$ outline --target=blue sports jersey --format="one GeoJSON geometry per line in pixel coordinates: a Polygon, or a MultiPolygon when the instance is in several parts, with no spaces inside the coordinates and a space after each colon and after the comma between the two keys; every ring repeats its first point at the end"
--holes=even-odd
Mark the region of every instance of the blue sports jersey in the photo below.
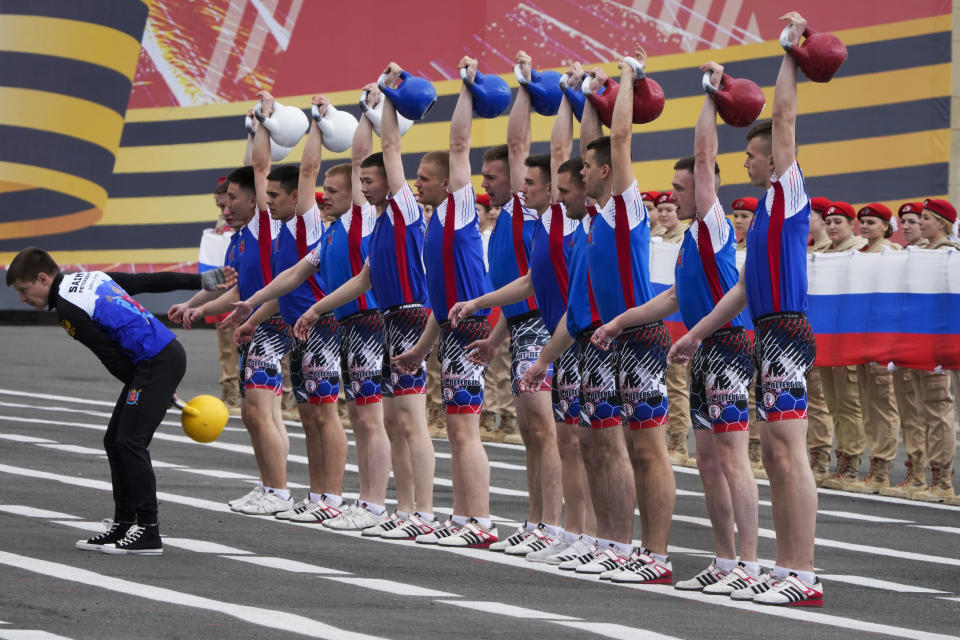
{"type": "MultiPolygon", "coordinates": [[[[713,309],[726,292],[737,283],[739,276],[736,264],[736,240],[732,225],[726,217],[718,199],[702,221],[694,220],[685,233],[675,267],[675,278],[676,294],[682,319],[686,327],[690,329],[713,309]]],[[[744,320],[739,313],[728,326],[742,326],[744,320]]]]}
{"type": "MultiPolygon", "coordinates": [[[[535,211],[525,206],[522,194],[515,194],[501,209],[490,237],[487,250],[490,282],[494,289],[498,289],[509,284],[529,271],[530,259],[533,237],[538,224],[538,216],[535,211]]],[[[536,309],[536,301],[533,296],[523,301],[502,307],[502,311],[507,318],[527,313],[536,309]]]]}
{"type": "Polygon", "coordinates": [[[576,337],[583,331],[600,324],[600,317],[593,294],[586,262],[587,244],[592,222],[598,214],[597,208],[591,205],[587,207],[587,213],[576,228],[574,235],[574,243],[568,260],[569,286],[569,292],[566,323],[568,332],[571,336],[576,337]]]}
{"type": "MultiPolygon", "coordinates": [[[[300,216],[294,216],[284,224],[273,243],[273,249],[271,253],[271,267],[274,277],[294,266],[317,246],[324,232],[324,226],[319,208],[315,205],[311,210],[300,216]]],[[[324,295],[325,289],[319,273],[315,273],[291,292],[278,298],[279,313],[288,325],[293,326],[302,314],[324,295]]]]}
{"type": "MultiPolygon", "coordinates": [[[[309,261],[318,267],[323,283],[332,291],[338,288],[360,272],[367,257],[371,236],[376,220],[376,209],[368,203],[361,205],[353,203],[349,211],[341,216],[327,228],[320,242],[308,257],[309,261]]],[[[362,296],[335,309],[334,314],[338,320],[361,311],[378,309],[372,291],[367,291],[362,296]]]]}
{"type": "Polygon", "coordinates": [[[405,182],[402,189],[387,200],[387,208],[377,220],[370,241],[367,261],[373,293],[381,309],[386,310],[399,305],[427,302],[426,279],[422,256],[425,226],[422,212],[409,186],[405,182]]]}
{"type": "Polygon", "coordinates": [[[747,238],[747,250],[744,270],[748,309],[753,320],[774,312],[807,312],[807,245],[809,230],[810,200],[805,190],[805,181],[796,160],[782,177],[774,176],[766,195],[758,204],[747,238]]]}
{"type": "Polygon", "coordinates": [[[566,217],[566,208],[561,204],[553,203],[549,212],[542,216],[535,229],[530,267],[531,271],[531,279],[537,304],[546,327],[552,335],[560,319],[567,309],[569,286],[569,263],[574,244],[575,231],[579,226],[579,221],[566,217]]]}
{"type": "MultiPolygon", "coordinates": [[[[468,184],[447,197],[437,208],[428,225],[424,241],[424,260],[426,271],[429,302],[437,322],[446,322],[450,308],[458,301],[467,301],[488,293],[473,187],[468,184]]],[[[480,309],[476,315],[485,316],[489,314],[489,309],[480,309]]]]}
{"type": "Polygon", "coordinates": [[[587,249],[587,261],[593,293],[603,322],[608,322],[629,308],[642,305],[654,296],[649,274],[649,219],[635,180],[622,194],[611,197],[593,222],[589,235],[587,249]]]}
{"type": "Polygon", "coordinates": [[[240,299],[245,301],[271,281],[270,256],[272,242],[280,230],[280,222],[271,219],[268,212],[257,209],[251,221],[231,237],[224,263],[235,269],[237,273],[237,286],[240,299]]]}
{"type": "MultiPolygon", "coordinates": [[[[102,272],[80,272],[65,275],[60,282],[57,292],[60,300],[70,304],[82,311],[133,364],[151,359],[175,339],[175,335],[144,308],[106,274],[102,272]]],[[[70,317],[65,309],[57,308],[62,320],[70,317]]],[[[64,327],[71,333],[70,324],[65,322],[64,327]]]]}

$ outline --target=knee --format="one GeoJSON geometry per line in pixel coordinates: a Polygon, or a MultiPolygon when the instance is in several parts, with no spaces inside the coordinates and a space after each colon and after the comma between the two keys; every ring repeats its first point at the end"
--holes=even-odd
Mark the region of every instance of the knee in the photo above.
{"type": "Polygon", "coordinates": [[[762,448],[761,454],[764,467],[771,473],[786,474],[792,472],[795,462],[794,457],[786,443],[774,439],[770,439],[762,448]]]}

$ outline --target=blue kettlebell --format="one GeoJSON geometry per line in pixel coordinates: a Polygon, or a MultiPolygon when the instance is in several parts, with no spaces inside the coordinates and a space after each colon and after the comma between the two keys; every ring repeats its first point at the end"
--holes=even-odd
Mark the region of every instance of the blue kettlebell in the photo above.
{"type": "Polygon", "coordinates": [[[580,90],[574,90],[569,87],[569,74],[564,74],[560,77],[558,85],[570,103],[574,114],[578,122],[582,120],[582,116],[586,97],[580,90]]]}
{"type": "Polygon", "coordinates": [[[436,90],[430,81],[413,75],[404,70],[399,74],[400,82],[396,89],[383,85],[387,74],[382,74],[378,81],[378,88],[390,99],[398,113],[405,118],[415,121],[422,119],[435,104],[437,97],[436,90]]]}
{"type": "Polygon", "coordinates": [[[511,98],[511,91],[506,81],[495,75],[484,75],[477,71],[473,82],[468,81],[466,68],[460,68],[460,74],[462,79],[467,85],[473,99],[473,111],[475,116],[488,119],[497,117],[504,113],[509,106],[511,98]]]}
{"type": "Polygon", "coordinates": [[[531,79],[528,83],[523,75],[519,63],[514,68],[515,75],[520,85],[526,89],[530,97],[532,107],[538,114],[546,116],[553,116],[557,114],[563,94],[559,84],[560,74],[554,71],[548,71],[538,72],[531,69],[531,79]]]}

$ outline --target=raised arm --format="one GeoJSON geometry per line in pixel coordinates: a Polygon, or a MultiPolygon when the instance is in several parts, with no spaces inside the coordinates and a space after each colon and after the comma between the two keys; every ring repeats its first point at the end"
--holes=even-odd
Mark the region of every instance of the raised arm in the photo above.
{"type": "MultiPolygon", "coordinates": [[[[717,109],[714,101],[708,94],[705,98],[695,129],[694,153],[695,161],[694,177],[697,213],[697,217],[702,219],[712,207],[716,199],[715,168],[718,147],[717,124],[717,109]]],[[[723,71],[723,66],[711,61],[701,66],[701,71],[711,72],[711,82],[715,88],[719,88],[720,81],[723,71]]]]}
{"type": "MultiPolygon", "coordinates": [[[[526,169],[524,162],[529,154],[531,142],[530,124],[531,106],[529,93],[521,87],[518,91],[508,120],[507,135],[508,159],[510,174],[511,189],[513,193],[517,193],[523,188],[526,169]]],[[[529,82],[531,77],[532,59],[522,50],[517,53],[516,60],[524,78],[529,82]]]]}
{"type": "Polygon", "coordinates": [[[362,185],[360,177],[360,164],[372,152],[373,125],[367,117],[361,117],[354,133],[351,149],[352,183],[352,199],[354,203],[360,205],[367,202],[362,190],[362,185]]]}
{"type": "MultiPolygon", "coordinates": [[[[256,204],[260,211],[267,211],[268,207],[266,198],[267,178],[271,168],[271,143],[269,133],[261,122],[255,133],[252,154],[252,159],[256,196],[256,204]]],[[[257,94],[262,102],[261,111],[266,118],[272,113],[274,102],[272,95],[266,91],[262,91],[257,94]]]]}
{"type": "MultiPolygon", "coordinates": [[[[580,135],[580,154],[583,158],[588,145],[595,140],[603,136],[603,130],[599,115],[589,99],[585,101],[581,120],[580,135]]],[[[598,89],[602,84],[599,77],[593,77],[585,75],[581,78],[581,82],[593,82],[598,89]]],[[[578,62],[571,67],[571,71],[576,70],[583,72],[578,62]]]]}
{"type": "MultiPolygon", "coordinates": [[[[559,202],[559,196],[557,175],[559,166],[571,156],[573,141],[573,110],[569,101],[565,97],[561,103],[551,131],[551,203],[559,202]]],[[[570,76],[569,85],[576,88],[579,84],[568,71],[568,76],[570,76]]]]}
{"type": "Polygon", "coordinates": [[[467,81],[472,82],[475,76],[477,67],[477,61],[468,57],[463,57],[457,68],[465,68],[467,72],[467,80],[462,84],[461,89],[450,124],[449,175],[448,189],[452,193],[464,187],[471,181],[472,171],[470,164],[471,131],[473,112],[473,105],[472,96],[467,85],[467,81]]]}
{"type": "MultiPolygon", "coordinates": [[[[401,136],[395,106],[386,96],[382,96],[380,100],[385,100],[381,117],[381,142],[384,166],[391,194],[397,194],[402,189],[406,180],[402,160],[401,136]]],[[[396,63],[391,62],[385,71],[387,75],[385,86],[393,86],[402,70],[396,63]]]]}
{"type": "Polygon", "coordinates": [[[245,148],[242,163],[243,166],[247,166],[252,165],[252,157],[255,132],[258,125],[257,121],[255,118],[254,109],[250,108],[246,113],[246,117],[250,118],[253,124],[252,127],[247,129],[247,135],[245,148]]]}
{"type": "MultiPolygon", "coordinates": [[[[315,121],[311,118],[310,125],[300,165],[300,172],[298,186],[298,199],[296,209],[297,215],[303,215],[312,209],[316,203],[315,194],[317,177],[319,173],[322,159],[322,135],[315,121]]],[[[312,98],[312,104],[317,105],[322,115],[329,101],[323,95],[317,95],[312,98]]]]}
{"type": "MultiPolygon", "coordinates": [[[[797,62],[785,52],[783,56],[780,69],[775,86],[772,117],[773,124],[772,133],[772,146],[775,170],[778,176],[782,176],[796,160],[796,120],[798,107],[797,90],[797,62]]],[[[788,38],[795,47],[799,44],[800,37],[806,28],[806,21],[798,12],[792,11],[779,18],[790,22],[791,29],[788,38]]]]}
{"type": "MultiPolygon", "coordinates": [[[[620,63],[621,77],[619,92],[615,103],[611,125],[611,153],[613,190],[615,194],[619,194],[626,190],[635,180],[632,163],[631,142],[632,138],[634,85],[635,73],[630,64],[620,63]]],[[[646,61],[646,52],[638,45],[634,51],[634,58],[643,66],[646,61]]]]}

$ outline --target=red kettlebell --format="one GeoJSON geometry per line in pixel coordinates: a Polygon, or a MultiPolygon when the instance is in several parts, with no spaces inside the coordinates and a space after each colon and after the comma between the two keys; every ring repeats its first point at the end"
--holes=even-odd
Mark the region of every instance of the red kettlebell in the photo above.
{"type": "MultiPolygon", "coordinates": [[[[635,71],[632,123],[637,124],[645,124],[653,121],[662,113],[665,103],[665,97],[661,86],[655,81],[645,76],[643,68],[635,59],[626,56],[624,63],[629,64],[635,71]]],[[[611,126],[614,107],[619,90],[619,84],[608,77],[600,92],[594,93],[589,90],[589,82],[584,81],[581,86],[581,90],[588,98],[596,110],[601,121],[607,127],[611,126]]]]}
{"type": "Polygon", "coordinates": [[[781,33],[780,42],[785,51],[792,57],[809,80],[820,83],[825,83],[830,81],[846,59],[848,54],[847,49],[840,39],[829,33],[817,33],[808,27],[803,33],[804,41],[799,47],[793,46],[789,41],[788,36],[792,25],[787,25],[781,33]]]}
{"type": "Polygon", "coordinates": [[[726,124],[736,127],[746,127],[753,123],[761,112],[765,104],[765,98],[759,86],[751,80],[742,78],[734,78],[725,73],[722,74],[719,88],[714,88],[710,80],[712,73],[706,72],[703,76],[703,89],[714,100],[719,114],[726,124]]]}

